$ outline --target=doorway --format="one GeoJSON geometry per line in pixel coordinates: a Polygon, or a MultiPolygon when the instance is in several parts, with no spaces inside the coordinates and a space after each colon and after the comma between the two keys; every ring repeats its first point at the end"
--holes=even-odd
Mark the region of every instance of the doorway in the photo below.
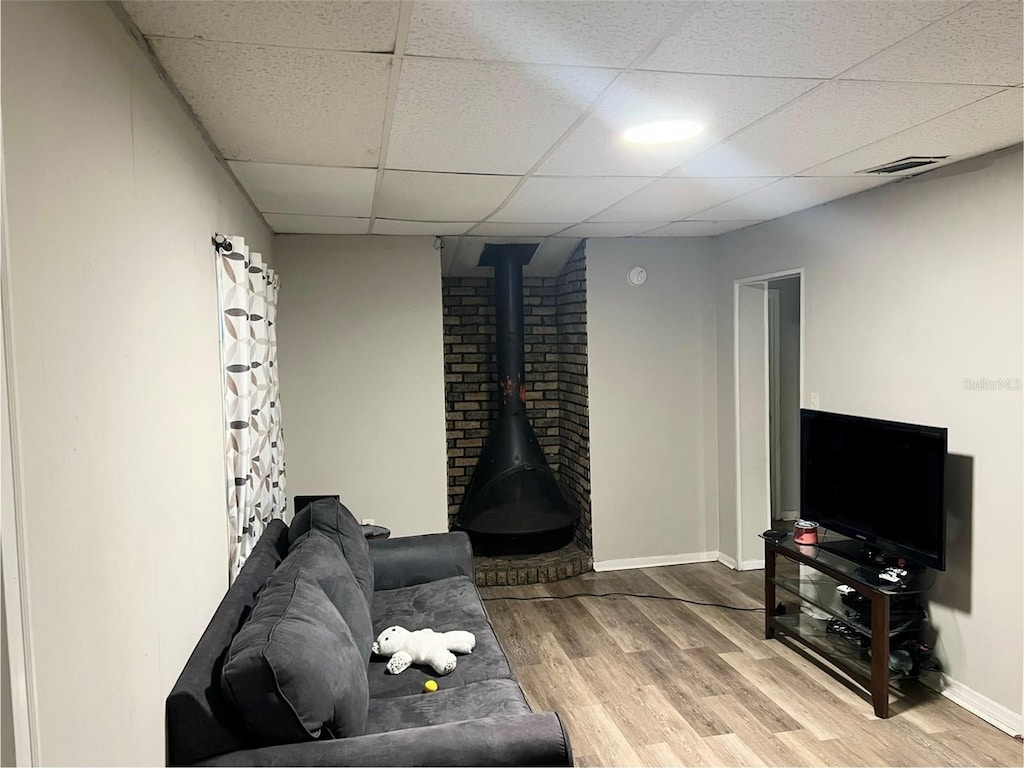
{"type": "Polygon", "coordinates": [[[735,281],[735,350],[736,500],[736,567],[741,570],[763,567],[763,546],[757,535],[770,527],[790,527],[799,514],[799,411],[802,400],[803,340],[803,270],[795,270],[735,281]]]}

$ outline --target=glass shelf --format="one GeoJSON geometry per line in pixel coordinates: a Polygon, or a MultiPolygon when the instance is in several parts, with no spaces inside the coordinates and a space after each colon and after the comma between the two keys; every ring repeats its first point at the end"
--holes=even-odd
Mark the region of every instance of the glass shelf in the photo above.
{"type": "Polygon", "coordinates": [[[935,580],[932,572],[926,569],[909,573],[902,585],[894,585],[878,577],[883,568],[858,562],[815,545],[799,545],[794,542],[792,535],[788,534],[780,540],[768,540],[770,544],[776,546],[786,554],[792,554],[798,562],[803,561],[812,567],[830,570],[840,574],[851,581],[867,586],[874,590],[891,596],[919,594],[930,588],[935,580]]]}
{"type": "MultiPolygon", "coordinates": [[[[814,618],[801,613],[793,613],[774,616],[773,620],[777,632],[791,637],[800,641],[855,677],[870,680],[872,672],[870,651],[866,648],[861,648],[856,640],[832,633],[827,631],[828,620],[814,618]]],[[[905,678],[905,674],[889,669],[888,676],[890,684],[905,678]]]]}
{"type": "MultiPolygon", "coordinates": [[[[816,578],[788,578],[778,577],[773,580],[778,587],[800,600],[842,622],[868,639],[872,634],[871,627],[862,623],[858,618],[844,610],[835,608],[821,600],[815,598],[823,587],[833,593],[839,582],[828,577],[816,575],[816,578]]],[[[924,623],[922,618],[913,618],[891,625],[889,633],[890,637],[912,629],[919,629],[924,623]]]]}

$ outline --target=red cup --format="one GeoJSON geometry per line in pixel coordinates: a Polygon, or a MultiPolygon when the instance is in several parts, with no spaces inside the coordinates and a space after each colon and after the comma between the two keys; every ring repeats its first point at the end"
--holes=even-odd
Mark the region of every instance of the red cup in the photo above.
{"type": "Polygon", "coordinates": [[[801,545],[816,545],[818,542],[818,525],[816,522],[804,520],[797,520],[795,524],[794,537],[794,543],[801,545]]]}

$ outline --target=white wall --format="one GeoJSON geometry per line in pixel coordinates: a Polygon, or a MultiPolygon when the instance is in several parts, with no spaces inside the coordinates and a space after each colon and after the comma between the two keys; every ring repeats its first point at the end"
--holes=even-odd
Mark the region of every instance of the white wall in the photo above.
{"type": "Polygon", "coordinates": [[[163,701],[227,586],[227,541],[216,282],[209,240],[214,231],[242,233],[257,251],[269,249],[269,231],[248,205],[110,10],[102,3],[2,3],[3,124],[9,215],[10,307],[16,421],[20,451],[20,498],[26,542],[23,554],[29,601],[41,764],[163,764],[163,701]]]}
{"type": "Polygon", "coordinates": [[[720,526],[724,549],[734,540],[735,480],[732,397],[732,300],[734,279],[805,266],[805,395],[819,392],[821,409],[949,427],[949,453],[971,457],[973,487],[950,497],[949,567],[934,589],[929,613],[938,635],[938,653],[951,677],[1019,716],[1021,711],[1024,577],[1021,564],[1024,448],[1022,444],[1022,392],[965,390],[964,378],[1018,378],[1023,376],[1022,223],[1021,154],[1019,148],[885,187],[720,238],[718,275],[720,526]]]}
{"type": "Polygon", "coordinates": [[[595,561],[698,555],[718,549],[717,532],[713,525],[717,504],[715,448],[714,293],[714,267],[708,240],[634,239],[612,240],[591,239],[586,243],[592,506],[595,561]],[[640,265],[648,270],[647,282],[638,288],[627,284],[627,270],[640,265]]]}
{"type": "Polygon", "coordinates": [[[278,337],[289,496],[336,492],[358,518],[371,518],[400,536],[447,530],[446,449],[440,258],[431,237],[285,236],[275,238],[276,266],[283,280],[279,300],[278,337]]]}

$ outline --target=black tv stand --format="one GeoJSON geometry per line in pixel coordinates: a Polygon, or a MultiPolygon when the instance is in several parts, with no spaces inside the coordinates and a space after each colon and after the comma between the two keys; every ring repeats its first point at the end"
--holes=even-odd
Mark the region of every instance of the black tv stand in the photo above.
{"type": "Polygon", "coordinates": [[[796,650],[806,652],[830,674],[841,673],[861,686],[871,700],[876,717],[889,717],[889,687],[901,678],[914,676],[919,670],[916,666],[910,672],[890,670],[890,651],[919,634],[925,614],[919,607],[920,596],[930,584],[920,571],[909,573],[901,583],[893,583],[880,576],[887,565],[878,563],[872,554],[864,564],[857,557],[865,549],[860,541],[829,542],[818,545],[798,545],[789,534],[779,538],[765,538],[765,638],[776,639],[796,650]],[[833,548],[838,543],[841,550],[850,550],[854,557],[836,553],[833,548]],[[837,600],[839,585],[850,590],[837,600]]]}

